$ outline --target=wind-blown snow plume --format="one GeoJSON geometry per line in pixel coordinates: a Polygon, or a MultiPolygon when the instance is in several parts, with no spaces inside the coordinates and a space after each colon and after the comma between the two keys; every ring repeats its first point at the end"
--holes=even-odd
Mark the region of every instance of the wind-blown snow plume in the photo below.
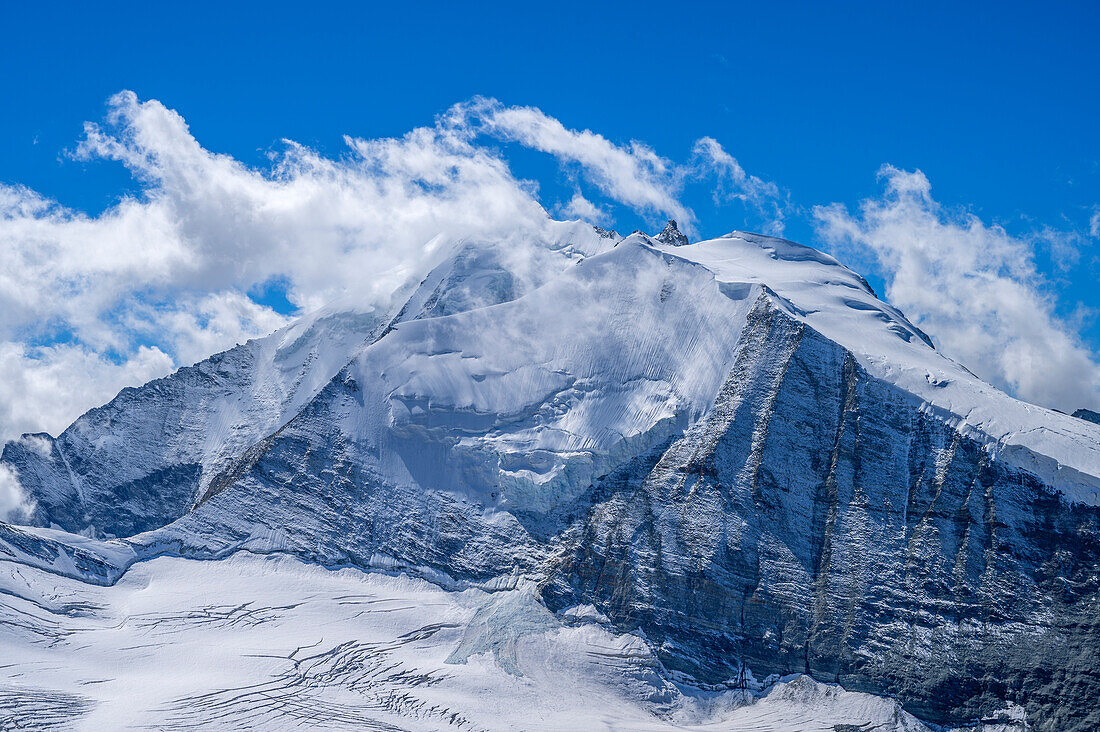
{"type": "Polygon", "coordinates": [[[1030,238],[1009,235],[1001,226],[987,225],[971,214],[954,214],[932,198],[930,180],[920,171],[906,172],[887,165],[879,171],[887,186],[884,197],[863,201],[857,215],[836,204],[813,209],[820,232],[828,242],[858,256],[868,251],[887,279],[886,296],[936,339],[944,352],[962,362],[980,376],[1025,399],[1067,411],[1100,405],[1100,366],[1069,324],[1058,317],[1035,264],[1035,248],[1040,240],[1051,237],[1047,231],[1030,238]]]}

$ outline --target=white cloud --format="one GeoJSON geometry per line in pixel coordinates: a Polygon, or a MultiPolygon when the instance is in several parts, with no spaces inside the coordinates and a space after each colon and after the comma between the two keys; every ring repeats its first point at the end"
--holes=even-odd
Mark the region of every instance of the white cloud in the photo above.
{"type": "Polygon", "coordinates": [[[121,161],[142,185],[142,191],[95,217],[73,211],[22,187],[0,186],[0,339],[0,440],[27,430],[57,431],[89,407],[107,401],[121,386],[134,385],[280,326],[285,318],[242,294],[275,276],[287,281],[289,300],[307,310],[347,295],[366,305],[385,305],[392,292],[457,238],[498,235],[544,224],[547,216],[526,185],[513,177],[502,158],[471,145],[465,134],[446,125],[417,129],[398,139],[346,139],[351,154],[333,161],[290,141],[268,170],[258,170],[202,148],[179,115],[155,100],[143,102],[127,91],[112,98],[104,124],[88,124],[78,156],[121,161]]]}
{"type": "Polygon", "coordinates": [[[4,464],[0,464],[0,521],[15,523],[26,519],[35,506],[25,496],[15,470],[4,464]]]}
{"type": "Polygon", "coordinates": [[[1094,210],[1090,219],[1090,235],[1093,237],[1100,237],[1100,206],[1097,206],[1094,210]]]}
{"type": "Polygon", "coordinates": [[[49,438],[36,434],[26,434],[21,437],[20,442],[27,448],[43,457],[49,457],[53,448],[53,443],[49,438]]]}
{"type": "MultiPolygon", "coordinates": [[[[340,298],[386,307],[394,289],[419,274],[454,241],[485,236],[518,241],[547,221],[534,183],[515,178],[501,152],[479,144],[484,135],[548,153],[577,177],[574,196],[553,210],[597,223],[614,224],[608,204],[620,204],[646,216],[675,218],[690,232],[698,219],[680,199],[685,183],[715,180],[714,202],[742,201],[774,233],[781,233],[789,207],[784,190],[749,173],[712,137],[697,140],[688,164],[675,164],[641,143],[617,144],[594,132],[573,130],[533,107],[507,107],[487,98],[454,106],[433,125],[388,139],[346,138],[348,153],[332,159],[288,140],[267,169],[254,168],[202,148],[179,113],[125,91],[110,100],[106,121],[87,125],[77,156],[118,161],[130,170],[142,189],[96,217],[72,210],[23,187],[0,186],[0,441],[24,431],[58,431],[87,408],[106,401],[124,386],[135,385],[282,325],[287,319],[243,294],[276,277],[286,283],[289,301],[306,310],[340,298]]],[[[1097,403],[1096,361],[1057,317],[1032,264],[1035,244],[1042,239],[1059,261],[1072,262],[1078,241],[1050,229],[1023,240],[971,217],[954,216],[935,203],[924,175],[884,168],[887,192],[883,199],[865,202],[857,216],[837,206],[814,209],[827,239],[871,254],[890,279],[888,296],[939,337],[944,348],[987,377],[1030,399],[1067,408],[1097,403]]],[[[1090,222],[1093,237],[1100,233],[1100,212],[1090,222]]]]}
{"type": "Polygon", "coordinates": [[[136,304],[126,316],[126,324],[134,333],[151,335],[162,333],[178,363],[187,364],[196,362],[232,345],[244,342],[257,334],[271,333],[292,320],[258,304],[239,292],[225,291],[187,299],[171,309],[155,308],[136,304]]]}
{"type": "Polygon", "coordinates": [[[868,254],[887,279],[886,297],[931,334],[947,355],[952,356],[979,375],[1025,399],[1067,411],[1082,407],[1100,408],[1100,365],[1072,328],[1055,314],[1054,303],[1035,265],[1035,247],[1043,240],[1050,245],[1050,231],[1027,237],[1013,236],[1000,226],[986,224],[973,215],[950,212],[932,198],[930,182],[921,171],[907,172],[886,165],[879,173],[887,185],[883,197],[863,201],[857,215],[836,204],[813,209],[819,231],[828,242],[857,257],[868,254]]]}
{"type": "Polygon", "coordinates": [[[448,116],[448,123],[464,131],[479,131],[550,154],[561,160],[578,164],[584,176],[604,194],[640,212],[676,218],[688,231],[695,227],[695,214],[678,200],[685,169],[670,162],[642,143],[634,141],[625,146],[616,145],[596,132],[569,130],[559,121],[532,107],[505,107],[495,100],[477,99],[470,103],[455,106],[448,116]]]}
{"type": "Polygon", "coordinates": [[[716,205],[729,200],[740,200],[760,215],[765,222],[765,232],[777,236],[782,235],[784,228],[784,217],[786,210],[786,197],[775,183],[747,174],[739,162],[722,147],[714,138],[704,137],[695,142],[693,152],[704,165],[704,169],[711,169],[717,174],[718,184],[713,194],[716,205]]]}
{"type": "MultiPolygon", "coordinates": [[[[133,385],[280,326],[286,319],[243,294],[276,277],[287,284],[287,299],[306,311],[340,298],[383,307],[400,284],[418,275],[454,241],[484,236],[523,240],[523,233],[545,225],[547,216],[532,182],[516,179],[499,151],[476,143],[485,134],[547,152],[596,187],[606,199],[649,215],[672,216],[689,228],[696,217],[677,199],[681,181],[698,166],[677,166],[638,142],[621,147],[594,133],[572,131],[535,108],[508,108],[491,99],[454,106],[434,124],[392,139],[345,138],[349,153],[334,160],[288,140],[266,169],[258,169],[201,147],[180,115],[155,100],[141,101],[130,91],[111,98],[104,122],[87,124],[76,157],[121,162],[139,183],[141,192],[94,216],[73,210],[23,187],[0,185],[0,385],[0,441],[27,429],[57,431],[87,408],[108,400],[122,386],[133,385]]],[[[578,191],[556,210],[602,223],[612,223],[606,208],[578,191]]]]}
{"type": "Polygon", "coordinates": [[[583,196],[580,192],[576,192],[567,203],[559,207],[559,212],[567,218],[576,219],[599,225],[610,223],[612,218],[608,213],[583,196]]]}
{"type": "Polygon", "coordinates": [[[156,347],[139,346],[123,360],[113,360],[85,346],[74,344],[63,344],[37,348],[11,341],[0,343],[0,421],[5,437],[10,438],[24,432],[45,431],[56,434],[81,413],[108,400],[124,387],[136,386],[168,373],[174,366],[172,359],[156,347]]]}

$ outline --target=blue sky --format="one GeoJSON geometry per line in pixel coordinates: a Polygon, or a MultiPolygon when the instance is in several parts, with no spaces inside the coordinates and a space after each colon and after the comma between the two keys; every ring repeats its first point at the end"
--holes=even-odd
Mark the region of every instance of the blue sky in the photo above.
{"type": "MultiPolygon", "coordinates": [[[[289,138],[335,160],[348,155],[344,135],[366,139],[398,137],[479,94],[509,106],[534,106],[571,130],[593,130],[620,147],[636,140],[676,164],[691,167],[696,140],[713,137],[751,175],[778,188],[785,237],[833,250],[862,270],[881,293],[904,278],[904,253],[881,242],[887,228],[870,229],[864,216],[861,244],[830,237],[817,207],[839,204],[856,220],[862,201],[883,201],[894,178],[877,175],[883,165],[924,173],[940,224],[964,226],[968,215],[1022,243],[992,269],[1009,271],[1014,250],[1035,258],[1037,297],[1048,302],[1057,326],[1079,341],[1094,363],[1100,347],[1100,252],[1093,219],[1100,205],[1100,43],[1100,5],[1093,3],[846,3],[839,7],[817,3],[650,3],[458,4],[198,4],[7,4],[0,12],[0,180],[94,217],[112,209],[126,195],[144,196],[149,183],[108,154],[74,159],[85,121],[103,122],[109,97],[126,88],[179,112],[202,147],[262,169],[289,138]]],[[[556,214],[575,190],[596,202],[617,229],[653,228],[665,211],[633,207],[593,187],[578,166],[505,136],[485,143],[504,154],[517,177],[539,181],[539,200],[556,214]]],[[[716,177],[686,178],[676,195],[694,214],[700,236],[767,227],[759,212],[735,200],[713,201],[716,177]]],[[[278,275],[262,283],[235,282],[262,303],[288,310],[278,275]]],[[[898,305],[919,300],[897,285],[898,305]]],[[[980,237],[961,240],[959,246],[985,246],[980,237]]]]}

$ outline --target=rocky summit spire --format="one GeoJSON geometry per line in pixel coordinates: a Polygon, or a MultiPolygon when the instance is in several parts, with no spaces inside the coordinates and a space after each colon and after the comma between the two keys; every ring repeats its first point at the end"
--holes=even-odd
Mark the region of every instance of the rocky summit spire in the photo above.
{"type": "Polygon", "coordinates": [[[668,245],[675,246],[683,246],[689,244],[687,237],[679,230],[675,220],[670,219],[663,230],[655,237],[656,240],[668,245]]]}

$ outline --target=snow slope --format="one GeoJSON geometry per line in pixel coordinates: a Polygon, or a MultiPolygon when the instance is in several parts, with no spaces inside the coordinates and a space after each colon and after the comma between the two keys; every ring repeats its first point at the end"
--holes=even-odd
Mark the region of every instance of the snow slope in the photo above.
{"type": "Polygon", "coordinates": [[[605,624],[548,613],[525,586],[492,594],[477,590],[450,593],[422,580],[347,569],[332,571],[285,557],[262,558],[242,553],[213,564],[166,557],[137,565],[114,587],[95,587],[0,561],[0,654],[8,677],[0,679],[0,727],[53,726],[86,730],[133,728],[203,729],[548,730],[757,730],[773,732],[833,732],[842,724],[891,732],[927,732],[929,728],[888,700],[798,678],[782,680],[759,700],[735,690],[705,692],[669,682],[643,638],[616,633],[605,624]]]}
{"type": "Polygon", "coordinates": [[[965,368],[935,350],[929,338],[906,319],[902,313],[877,298],[864,279],[827,254],[793,242],[742,232],[732,232],[724,237],[683,247],[662,246],[661,250],[707,267],[720,282],[765,284],[787,304],[792,315],[856,355],[860,363],[869,373],[910,393],[964,434],[989,443],[991,454],[1032,471],[1074,501],[1100,506],[1100,428],[1062,413],[1017,400],[976,377],[965,368]]]}
{"type": "Polygon", "coordinates": [[[103,536],[126,536],[164,525],[185,513],[231,462],[249,447],[286,424],[351,360],[354,354],[397,322],[460,312],[514,299],[581,259],[612,247],[619,237],[578,222],[545,221],[545,229],[502,240],[457,242],[420,284],[413,282],[396,295],[406,304],[396,312],[358,307],[353,296],[303,317],[271,335],[251,341],[140,387],[124,389],[113,401],[82,416],[56,439],[46,434],[26,435],[3,446],[0,464],[16,473],[29,500],[37,506],[28,523],[103,536]]]}

